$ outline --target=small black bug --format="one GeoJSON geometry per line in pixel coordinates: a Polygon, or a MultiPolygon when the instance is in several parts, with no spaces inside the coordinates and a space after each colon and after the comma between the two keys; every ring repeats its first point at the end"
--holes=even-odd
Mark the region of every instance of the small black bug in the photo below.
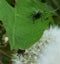
{"type": "Polygon", "coordinates": [[[45,3],[47,1],[45,0],[41,0],[42,3],[45,3]]]}
{"type": "Polygon", "coordinates": [[[41,17],[41,13],[39,12],[35,13],[34,13],[32,17],[33,19],[33,25],[35,22],[35,20],[39,19],[41,17]]]}
{"type": "Polygon", "coordinates": [[[25,50],[19,49],[17,51],[18,55],[20,55],[24,56],[25,50]]]}
{"type": "Polygon", "coordinates": [[[3,24],[2,21],[0,19],[0,24],[4,25],[3,24]]]}
{"type": "Polygon", "coordinates": [[[15,8],[16,4],[16,0],[6,0],[8,3],[9,4],[13,7],[15,8]]]}
{"type": "Polygon", "coordinates": [[[16,5],[16,1],[14,0],[11,4],[12,7],[15,7],[16,5]]]}
{"type": "Polygon", "coordinates": [[[49,29],[52,24],[53,26],[52,22],[49,22],[49,29]]]}

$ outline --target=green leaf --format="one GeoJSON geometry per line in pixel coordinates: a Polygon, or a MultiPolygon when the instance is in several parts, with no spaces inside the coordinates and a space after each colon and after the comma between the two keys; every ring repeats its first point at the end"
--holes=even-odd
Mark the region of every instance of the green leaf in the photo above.
{"type": "Polygon", "coordinates": [[[50,9],[49,8],[48,9],[46,5],[42,3],[38,0],[16,0],[16,7],[14,8],[9,5],[5,0],[0,0],[0,10],[1,8],[0,13],[0,18],[3,22],[5,27],[8,34],[9,39],[10,43],[11,49],[17,49],[21,48],[22,49],[26,49],[30,47],[39,40],[43,33],[43,31],[49,27],[49,23],[53,23],[53,20],[51,16],[52,16],[50,9]],[[34,18],[33,19],[33,14],[38,13],[36,12],[40,12],[41,13],[41,17],[40,17],[37,19],[33,20],[34,18]]]}

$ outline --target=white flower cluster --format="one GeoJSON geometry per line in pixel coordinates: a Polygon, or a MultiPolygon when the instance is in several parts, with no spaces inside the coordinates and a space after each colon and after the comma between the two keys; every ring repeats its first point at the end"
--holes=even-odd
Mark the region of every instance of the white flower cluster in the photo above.
{"type": "Polygon", "coordinates": [[[37,64],[60,64],[60,29],[57,27],[53,28],[51,27],[50,29],[45,31],[43,35],[43,39],[42,39],[44,43],[45,41],[45,39],[48,43],[45,47],[42,54],[40,55],[39,56],[38,61],[37,59],[37,64]]]}
{"type": "Polygon", "coordinates": [[[27,50],[26,51],[24,56],[20,55],[22,56],[18,57],[17,54],[13,54],[13,58],[14,56],[13,60],[12,58],[13,64],[60,64],[60,60],[59,62],[60,58],[60,29],[57,27],[52,28],[54,27],[50,27],[50,29],[49,30],[45,30],[43,35],[39,42],[38,42],[29,49],[27,50]]]}

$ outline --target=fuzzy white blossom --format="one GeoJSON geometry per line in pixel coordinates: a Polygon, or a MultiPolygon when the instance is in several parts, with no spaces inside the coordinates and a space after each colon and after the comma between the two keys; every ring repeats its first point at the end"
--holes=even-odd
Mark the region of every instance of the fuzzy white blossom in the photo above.
{"type": "Polygon", "coordinates": [[[24,56],[21,55],[19,59],[19,55],[18,57],[17,54],[13,54],[13,57],[15,58],[12,58],[13,64],[60,64],[60,28],[56,27],[52,28],[54,27],[50,27],[50,29],[49,30],[45,30],[42,36],[42,38],[38,41],[40,42],[38,42],[29,49],[27,49],[24,56]]]}
{"type": "Polygon", "coordinates": [[[54,28],[51,27],[50,29],[45,31],[43,35],[42,40],[44,43],[46,41],[48,43],[45,47],[42,53],[41,55],[40,53],[38,60],[37,59],[37,64],[60,64],[60,28],[56,27],[54,28]]]}

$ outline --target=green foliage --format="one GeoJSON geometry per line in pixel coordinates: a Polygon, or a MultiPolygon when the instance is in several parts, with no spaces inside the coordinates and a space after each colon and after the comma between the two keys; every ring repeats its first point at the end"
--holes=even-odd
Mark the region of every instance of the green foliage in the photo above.
{"type": "Polygon", "coordinates": [[[60,27],[60,0],[46,0],[46,1],[45,5],[46,3],[51,10],[55,10],[55,12],[53,16],[53,17],[55,24],[59,25],[60,27]]]}
{"type": "Polygon", "coordinates": [[[42,3],[38,0],[16,0],[16,5],[17,6],[13,7],[11,5],[10,6],[6,0],[0,0],[0,18],[3,22],[7,32],[9,38],[9,42],[11,47],[11,49],[16,49],[21,48],[22,49],[26,49],[30,47],[39,40],[42,35],[44,30],[49,28],[49,24],[52,23],[53,23],[52,14],[51,10],[44,4],[42,3]],[[41,17],[39,17],[39,18],[34,20],[33,16],[35,15],[32,15],[38,13],[36,12],[40,12],[41,13],[41,17]]]}
{"type": "Polygon", "coordinates": [[[3,61],[2,60],[3,64],[9,64],[10,58],[7,56],[3,55],[3,59],[2,57],[3,61]]]}

